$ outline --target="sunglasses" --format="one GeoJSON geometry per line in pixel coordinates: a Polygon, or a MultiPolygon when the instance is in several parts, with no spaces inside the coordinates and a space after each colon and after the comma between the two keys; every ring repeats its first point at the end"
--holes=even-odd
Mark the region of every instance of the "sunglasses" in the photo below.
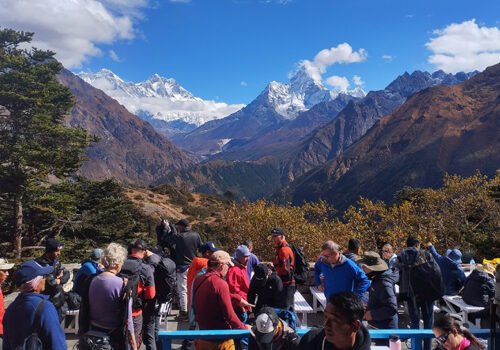
{"type": "Polygon", "coordinates": [[[450,334],[450,332],[448,332],[445,334],[435,338],[440,344],[444,344],[447,340],[450,334]]]}

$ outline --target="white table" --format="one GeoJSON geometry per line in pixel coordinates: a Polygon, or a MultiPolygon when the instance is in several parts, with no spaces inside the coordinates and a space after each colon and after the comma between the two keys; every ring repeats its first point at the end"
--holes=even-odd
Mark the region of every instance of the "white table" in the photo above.
{"type": "Polygon", "coordinates": [[[294,307],[295,313],[303,315],[302,316],[302,317],[299,321],[299,326],[307,326],[307,315],[308,313],[312,313],[314,312],[313,308],[309,305],[300,292],[296,291],[295,290],[294,299],[294,307]]]}
{"type": "MultiPolygon", "coordinates": [[[[486,308],[482,307],[479,307],[466,304],[463,300],[461,296],[450,296],[446,295],[442,297],[445,302],[445,310],[451,314],[457,316],[461,318],[462,322],[469,322],[468,319],[469,314],[482,311],[486,308]]],[[[480,318],[475,318],[475,326],[480,329],[480,318]]]]}
{"type": "Polygon", "coordinates": [[[327,301],[325,296],[323,292],[319,291],[318,287],[316,286],[311,286],[310,289],[313,299],[313,308],[314,312],[321,311],[325,309],[327,301]]]}

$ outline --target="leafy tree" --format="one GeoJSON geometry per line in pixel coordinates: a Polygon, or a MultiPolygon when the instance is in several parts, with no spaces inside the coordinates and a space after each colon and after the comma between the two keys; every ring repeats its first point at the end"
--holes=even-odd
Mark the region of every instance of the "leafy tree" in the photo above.
{"type": "Polygon", "coordinates": [[[0,38],[0,184],[6,200],[11,203],[14,220],[14,248],[20,256],[24,231],[24,207],[30,203],[29,189],[47,181],[48,176],[52,175],[59,178],[66,177],[79,168],[82,160],[82,151],[89,143],[90,139],[83,129],[66,127],[64,123],[65,116],[74,103],[70,90],[57,82],[56,77],[63,67],[54,57],[54,53],[33,48],[29,49],[23,48],[30,43],[34,33],[20,32],[9,29],[0,29],[0,38]]]}

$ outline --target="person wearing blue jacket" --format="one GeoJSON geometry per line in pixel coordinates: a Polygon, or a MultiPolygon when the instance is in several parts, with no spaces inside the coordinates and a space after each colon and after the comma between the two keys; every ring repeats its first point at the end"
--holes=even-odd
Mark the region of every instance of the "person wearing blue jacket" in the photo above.
{"type": "Polygon", "coordinates": [[[101,257],[103,250],[99,248],[95,248],[91,254],[90,259],[86,260],[82,263],[81,267],[76,274],[74,278],[74,282],[73,291],[81,295],[82,291],[83,285],[86,279],[91,276],[95,276],[103,272],[104,270],[100,262],[101,257]]]}
{"type": "Polygon", "coordinates": [[[322,251],[320,259],[316,262],[314,267],[315,275],[315,283],[319,289],[324,291],[325,296],[327,299],[333,294],[341,292],[354,292],[362,298],[370,286],[370,281],[363,270],[354,262],[346,257],[341,253],[339,245],[332,241],[327,241],[322,246],[322,251]],[[322,281],[324,281],[324,288],[322,281]]]}
{"type": "Polygon", "coordinates": [[[3,350],[13,350],[21,346],[26,338],[32,334],[35,329],[38,329],[38,336],[44,345],[44,348],[56,350],[66,350],[67,348],[64,332],[59,321],[58,314],[54,306],[50,301],[48,295],[41,294],[45,287],[45,276],[52,273],[54,269],[52,266],[43,267],[34,260],[30,260],[22,264],[19,269],[13,276],[13,281],[19,288],[20,293],[11,305],[7,308],[4,319],[4,323],[3,350]],[[38,307],[42,302],[40,317],[35,321],[35,314],[38,307]]]}
{"type": "Polygon", "coordinates": [[[457,249],[447,249],[447,256],[443,256],[438,253],[433,245],[429,243],[427,248],[436,261],[440,268],[445,288],[445,295],[453,296],[458,294],[464,285],[466,277],[462,268],[460,266],[462,253],[457,249]]]}

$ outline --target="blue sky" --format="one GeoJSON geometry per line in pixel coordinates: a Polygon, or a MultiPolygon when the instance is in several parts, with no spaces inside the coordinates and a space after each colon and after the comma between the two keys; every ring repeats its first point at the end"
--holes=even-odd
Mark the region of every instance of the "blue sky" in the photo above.
{"type": "Polygon", "coordinates": [[[55,50],[62,61],[74,71],[95,71],[107,67],[126,80],[141,81],[155,73],[174,78],[183,86],[197,96],[232,103],[249,103],[272,80],[287,82],[290,73],[305,59],[316,64],[315,57],[321,50],[335,48],[346,42],[354,53],[361,53],[361,59],[348,59],[348,63],[339,63],[333,50],[331,60],[321,66],[321,78],[327,87],[338,89],[327,85],[328,78],[335,76],[352,88],[356,86],[353,76],[359,76],[365,91],[381,89],[404,71],[423,70],[434,71],[439,67],[449,71],[472,68],[484,69],[485,65],[500,61],[500,0],[462,1],[407,1],[383,0],[347,1],[325,0],[232,0],[151,1],[147,0],[75,0],[70,4],[62,5],[60,0],[0,0],[0,22],[3,26],[35,31],[35,46],[55,50]],[[428,45],[435,38],[435,45],[428,45]],[[448,57],[436,56],[443,53],[448,57]]]}

